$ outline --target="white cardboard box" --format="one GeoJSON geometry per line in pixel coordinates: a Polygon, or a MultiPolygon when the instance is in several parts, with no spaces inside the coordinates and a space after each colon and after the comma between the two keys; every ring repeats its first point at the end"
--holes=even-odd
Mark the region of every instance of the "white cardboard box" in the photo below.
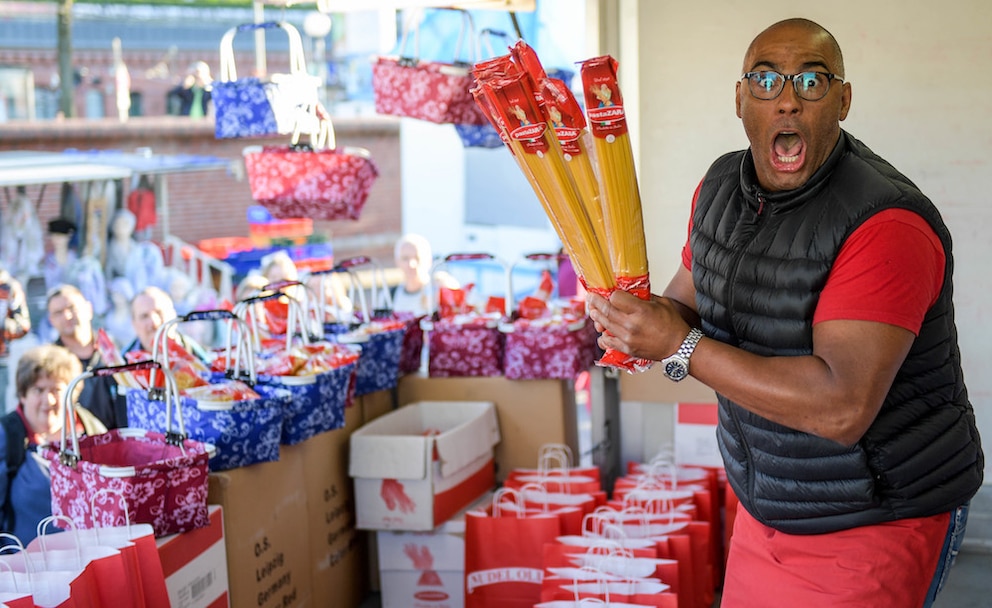
{"type": "Polygon", "coordinates": [[[380,417],[358,429],[350,438],[349,474],[354,480],[358,529],[386,530],[431,531],[495,486],[494,447],[501,440],[494,403],[469,401],[425,401],[412,404],[380,417]]]}
{"type": "Polygon", "coordinates": [[[464,594],[465,512],[472,509],[484,509],[492,502],[492,492],[487,492],[482,498],[431,532],[412,532],[380,531],[376,533],[382,608],[464,608],[464,594]]]}
{"type": "Polygon", "coordinates": [[[465,525],[463,517],[447,521],[432,532],[405,532],[377,531],[377,546],[382,608],[462,608],[464,604],[464,562],[465,544],[464,537],[465,525]]]}
{"type": "Polygon", "coordinates": [[[229,590],[222,510],[220,506],[210,505],[209,510],[209,525],[188,532],[166,536],[157,540],[159,554],[162,562],[170,603],[173,608],[227,608],[229,604],[229,590]]]}

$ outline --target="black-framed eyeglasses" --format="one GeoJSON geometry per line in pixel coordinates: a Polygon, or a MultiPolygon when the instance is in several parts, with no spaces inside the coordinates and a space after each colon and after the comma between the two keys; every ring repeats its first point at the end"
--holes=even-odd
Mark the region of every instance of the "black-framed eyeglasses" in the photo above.
{"type": "Polygon", "coordinates": [[[779,72],[768,70],[746,72],[740,79],[747,81],[750,93],[757,99],[766,100],[776,99],[784,89],[786,81],[792,81],[796,94],[801,98],[808,101],[816,101],[825,97],[829,90],[831,81],[835,80],[842,84],[846,81],[842,78],[832,73],[817,71],[807,71],[785,76],[779,72]]]}

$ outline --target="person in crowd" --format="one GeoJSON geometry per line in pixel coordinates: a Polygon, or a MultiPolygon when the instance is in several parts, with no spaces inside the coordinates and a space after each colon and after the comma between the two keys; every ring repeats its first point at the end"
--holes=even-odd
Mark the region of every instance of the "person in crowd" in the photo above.
{"type": "MultiPolygon", "coordinates": [[[[0,507],[2,507],[3,531],[14,535],[26,546],[36,535],[36,527],[41,520],[52,515],[51,506],[51,485],[48,462],[38,451],[38,446],[59,441],[63,422],[64,401],[69,385],[83,371],[79,359],[63,347],[45,343],[25,351],[18,361],[16,376],[17,408],[2,418],[3,431],[0,435],[0,454],[6,454],[6,466],[0,468],[0,507]]],[[[84,407],[76,406],[77,433],[91,435],[106,432],[104,425],[84,407]]]]}
{"type": "MultiPolygon", "coordinates": [[[[121,352],[124,354],[139,350],[148,353],[153,353],[155,335],[163,324],[177,317],[175,307],[171,298],[163,289],[153,286],[148,286],[137,293],[131,303],[131,314],[133,327],[137,337],[121,352]]],[[[192,339],[177,330],[171,337],[177,340],[190,352],[202,361],[209,361],[209,355],[206,350],[192,339]]]]}
{"type": "MultiPolygon", "coordinates": [[[[98,348],[93,323],[93,311],[91,303],[85,298],[79,289],[71,285],[61,285],[49,292],[46,305],[48,320],[58,335],[54,343],[67,349],[78,358],[84,372],[105,366],[98,348]]],[[[85,379],[78,399],[79,403],[100,420],[106,428],[111,429],[126,426],[126,401],[117,383],[112,376],[100,376],[85,379]]]]}
{"type": "Polygon", "coordinates": [[[213,79],[211,75],[209,65],[202,61],[197,61],[189,66],[187,73],[181,83],[169,91],[168,96],[169,113],[194,118],[201,118],[209,115],[211,100],[211,89],[213,79]]]}
{"type": "Polygon", "coordinates": [[[103,320],[103,326],[118,348],[128,345],[134,340],[136,336],[131,318],[130,304],[134,296],[134,290],[129,281],[123,277],[117,277],[110,281],[108,288],[111,305],[110,310],[103,320]]]}
{"type": "Polygon", "coordinates": [[[3,324],[0,333],[0,397],[4,402],[4,413],[8,409],[7,404],[9,375],[8,364],[9,358],[10,342],[24,337],[31,329],[31,322],[25,294],[23,287],[6,269],[0,266],[0,318],[3,324]]]}
{"type": "Polygon", "coordinates": [[[740,500],[730,547],[722,600],[724,606],[931,606],[953,562],[964,531],[969,501],[982,483],[984,460],[974,414],[964,383],[953,311],[951,237],[936,208],[906,177],[839,126],[851,108],[852,93],[838,41],[820,25],[804,19],[788,19],[763,30],[747,48],[735,103],[751,147],[717,158],[697,188],[682,263],[662,294],[643,301],[619,290],[607,298],[588,294],[589,313],[601,331],[600,345],[661,363],[662,371],[674,381],[689,375],[716,390],[720,411],[717,435],[731,489],[740,500]]]}
{"type": "MultiPolygon", "coordinates": [[[[437,307],[437,292],[434,293],[433,302],[429,297],[429,290],[433,260],[431,245],[426,238],[418,234],[409,233],[400,238],[394,246],[394,262],[401,272],[402,280],[393,291],[393,307],[396,312],[408,312],[419,316],[431,313],[431,306],[437,307]]],[[[434,273],[435,290],[441,287],[457,289],[460,285],[453,276],[442,270],[434,273]]]]}
{"type": "Polygon", "coordinates": [[[303,283],[305,287],[290,287],[282,290],[302,303],[306,303],[306,290],[318,297],[323,296],[327,320],[338,320],[351,317],[353,303],[348,295],[347,284],[340,278],[339,273],[311,276],[301,274],[295,263],[286,251],[280,250],[266,256],[262,261],[260,272],[269,285],[297,281],[303,283]]]}

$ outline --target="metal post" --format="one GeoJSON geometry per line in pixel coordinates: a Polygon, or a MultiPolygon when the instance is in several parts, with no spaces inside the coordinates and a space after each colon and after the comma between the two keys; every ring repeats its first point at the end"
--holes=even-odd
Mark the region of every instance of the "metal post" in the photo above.
{"type": "Polygon", "coordinates": [[[619,380],[616,370],[602,368],[597,366],[592,368],[590,381],[592,462],[600,469],[604,490],[611,492],[616,479],[623,474],[621,463],[619,395],[619,380]]]}

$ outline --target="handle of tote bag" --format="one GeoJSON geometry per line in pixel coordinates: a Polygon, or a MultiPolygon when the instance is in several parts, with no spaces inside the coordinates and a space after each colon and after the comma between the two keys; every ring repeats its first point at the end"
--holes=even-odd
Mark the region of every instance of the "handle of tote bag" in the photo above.
{"type": "MultiPolygon", "coordinates": [[[[178,400],[178,388],[175,383],[175,379],[170,370],[154,359],[149,359],[143,361],[95,369],[85,373],[74,381],[93,376],[101,377],[110,376],[123,372],[150,370],[149,377],[150,386],[153,386],[153,374],[161,370],[165,379],[166,386],[164,391],[155,397],[162,399],[166,406],[166,430],[164,434],[167,443],[185,449],[183,443],[187,438],[184,421],[178,400]],[[173,422],[178,420],[178,431],[173,429],[173,422]]],[[[75,431],[75,422],[71,429],[75,460],[70,463],[62,461],[66,466],[74,466],[79,457],[78,442],[75,431]]],[[[66,446],[64,434],[67,427],[63,424],[62,447],[66,446]]],[[[157,391],[149,390],[149,397],[153,396],[157,391]]],[[[122,434],[126,430],[121,428],[122,434]]]]}
{"type": "Polygon", "coordinates": [[[232,82],[237,80],[237,73],[233,45],[235,35],[240,32],[275,29],[280,28],[285,31],[289,39],[289,50],[290,72],[294,74],[307,74],[302,38],[295,26],[287,22],[269,22],[242,24],[231,28],[222,36],[220,44],[220,80],[224,82],[232,82]]]}
{"type": "MultiPolygon", "coordinates": [[[[321,321],[325,319],[326,305],[324,297],[326,292],[325,282],[327,277],[334,274],[347,274],[349,278],[349,291],[348,296],[354,303],[357,298],[359,305],[359,310],[365,317],[364,322],[371,320],[370,311],[364,289],[361,285],[354,270],[358,267],[367,264],[375,264],[368,256],[356,256],[341,261],[331,268],[312,272],[310,276],[318,277],[319,281],[318,288],[319,293],[318,308],[321,321]]],[[[361,324],[357,321],[352,311],[352,321],[347,321],[339,319],[338,323],[347,324],[350,330],[361,324]]],[[[335,316],[341,316],[342,308],[335,303],[334,308],[335,316]]]]}
{"type": "Polygon", "coordinates": [[[312,327],[308,327],[306,322],[312,314],[311,308],[309,303],[311,299],[310,290],[302,283],[295,281],[285,281],[280,289],[272,289],[268,286],[252,296],[242,299],[235,307],[235,314],[247,325],[249,341],[254,351],[261,351],[258,322],[258,314],[254,305],[268,301],[284,298],[288,299],[288,309],[286,335],[286,351],[291,350],[293,339],[298,333],[303,344],[308,344],[312,341],[322,339],[322,326],[311,334],[312,327]],[[301,287],[308,301],[304,303],[283,291],[293,287],[301,287]]]}
{"type": "MultiPolygon", "coordinates": [[[[560,261],[566,257],[564,254],[554,253],[539,252],[524,255],[521,259],[510,265],[507,275],[508,288],[507,295],[507,317],[511,318],[515,303],[514,293],[512,288],[514,271],[521,262],[541,262],[560,261]]],[[[507,327],[505,331],[512,332],[512,328],[507,327]]]]}
{"type": "Polygon", "coordinates": [[[80,457],[80,453],[76,428],[76,414],[72,397],[75,393],[75,388],[81,381],[94,376],[94,371],[89,371],[75,377],[69,384],[62,397],[62,427],[60,431],[60,443],[59,462],[65,466],[74,468],[80,457]],[[67,450],[67,440],[72,448],[67,450]]]}
{"type": "MultiPolygon", "coordinates": [[[[179,324],[198,321],[227,321],[226,343],[227,365],[225,376],[229,378],[235,378],[252,385],[256,382],[254,353],[245,340],[250,334],[248,325],[232,311],[221,309],[208,310],[191,312],[181,317],[177,317],[162,324],[156,332],[152,355],[154,359],[162,364],[162,369],[169,369],[169,353],[167,336],[172,327],[179,324]],[[236,332],[237,341],[233,340],[236,332]],[[232,368],[231,361],[235,362],[232,368]]],[[[149,377],[149,394],[155,394],[155,368],[153,367],[149,377]]]]}
{"type": "MultiPolygon", "coordinates": [[[[467,68],[476,62],[480,56],[478,40],[473,17],[467,10],[463,9],[443,7],[431,7],[436,10],[455,11],[462,15],[462,20],[453,55],[453,66],[446,66],[442,68],[442,72],[458,74],[467,72],[467,68]],[[469,55],[465,61],[460,60],[462,51],[466,46],[469,50],[469,55]]],[[[397,46],[397,53],[400,65],[415,67],[420,59],[419,32],[424,19],[424,12],[422,8],[411,10],[410,14],[404,22],[402,33],[397,46]],[[413,31],[414,49],[412,56],[406,53],[409,35],[413,31]]]]}

